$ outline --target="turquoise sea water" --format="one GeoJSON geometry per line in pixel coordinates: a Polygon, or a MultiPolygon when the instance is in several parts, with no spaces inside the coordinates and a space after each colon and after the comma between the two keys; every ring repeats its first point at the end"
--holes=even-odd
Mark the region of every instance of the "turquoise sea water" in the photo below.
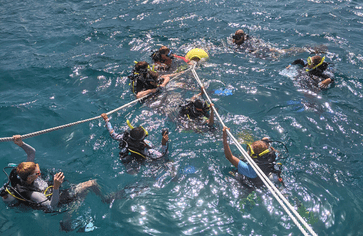
{"type": "MultiPolygon", "coordinates": [[[[127,77],[136,59],[150,61],[150,53],[162,44],[171,47],[178,55],[184,55],[190,48],[199,47],[208,51],[211,58],[197,69],[198,76],[205,82],[214,103],[226,124],[236,137],[256,140],[266,136],[282,141],[287,145],[290,155],[283,163],[283,172],[286,188],[283,193],[296,208],[303,206],[311,213],[307,220],[318,235],[362,235],[363,169],[361,158],[363,139],[362,116],[363,112],[362,95],[363,45],[362,41],[363,5],[360,1],[336,0],[280,1],[170,1],[122,1],[112,0],[90,1],[0,1],[0,137],[7,137],[17,134],[24,134],[96,116],[134,100],[129,88],[127,77]],[[260,38],[278,48],[327,46],[326,57],[335,72],[335,87],[317,94],[309,94],[294,84],[293,71],[283,69],[296,58],[308,58],[309,52],[295,53],[271,59],[257,58],[239,51],[230,43],[230,35],[240,28],[245,28],[250,34],[260,38]],[[226,96],[212,95],[213,90],[226,88],[233,91],[233,95],[226,96]]],[[[127,128],[126,119],[147,128],[150,134],[149,138],[156,146],[161,142],[160,128],[168,127],[170,131],[170,163],[145,164],[137,175],[129,175],[118,159],[118,143],[110,138],[102,120],[95,121],[24,140],[37,150],[36,159],[45,174],[62,170],[70,182],[77,183],[96,178],[105,193],[122,190],[123,198],[115,201],[111,205],[102,203],[92,192],[71,215],[75,226],[83,226],[90,222],[97,228],[87,234],[94,235],[302,235],[268,190],[258,190],[253,201],[246,201],[247,191],[227,173],[234,169],[224,157],[220,126],[215,132],[199,133],[179,131],[174,120],[155,104],[138,104],[112,115],[112,123],[119,132],[127,128]]],[[[66,214],[49,214],[29,209],[8,208],[5,204],[0,204],[0,235],[64,235],[58,224],[66,214]]],[[[24,161],[26,157],[23,151],[12,142],[1,142],[0,166],[24,161]]],[[[190,83],[189,89],[168,88],[165,94],[170,97],[163,102],[187,98],[200,91],[190,74],[183,77],[190,83]]],[[[232,145],[232,152],[238,156],[238,150],[232,145]]],[[[6,181],[6,175],[0,174],[1,180],[6,181]]],[[[77,229],[66,235],[78,234],[77,229]]]]}

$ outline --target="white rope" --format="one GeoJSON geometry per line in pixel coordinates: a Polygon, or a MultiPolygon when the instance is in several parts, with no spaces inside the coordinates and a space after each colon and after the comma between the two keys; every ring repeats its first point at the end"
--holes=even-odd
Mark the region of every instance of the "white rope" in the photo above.
{"type": "MultiPolygon", "coordinates": [[[[263,182],[286,212],[297,226],[304,235],[308,235],[307,233],[295,217],[296,216],[306,228],[314,236],[318,236],[309,225],[305,221],[299,214],[291,205],[288,201],[281,193],[271,181],[262,171],[238,142],[228,129],[227,133],[244,157],[246,158],[248,162],[252,167],[263,182]],[[292,215],[290,211],[292,211],[295,215],[292,215]],[[286,205],[285,207],[284,202],[286,205]]],[[[209,103],[213,103],[206,92],[202,83],[200,79],[195,70],[195,64],[193,64],[191,72],[192,71],[193,75],[197,82],[201,87],[209,103]]],[[[213,105],[212,107],[222,126],[226,126],[225,125],[216,109],[213,105]]]]}
{"type": "MultiPolygon", "coordinates": [[[[46,133],[69,127],[83,123],[101,118],[101,116],[98,116],[91,118],[63,125],[52,128],[47,129],[31,133],[23,135],[21,135],[21,139],[24,139],[40,135],[46,133]]],[[[143,99],[149,95],[147,95],[143,97],[135,100],[122,106],[107,113],[105,114],[109,115],[133,104],[143,99]]],[[[6,137],[4,138],[0,138],[0,142],[13,141],[13,137],[6,137]]]]}
{"type": "MultiPolygon", "coordinates": [[[[80,124],[94,120],[101,118],[101,116],[98,116],[91,118],[63,125],[52,128],[47,129],[31,133],[23,135],[21,135],[21,139],[25,139],[54,131],[65,128],[80,124]]],[[[120,107],[106,113],[108,115],[109,115],[120,110],[129,106],[151,95],[152,94],[147,94],[147,95],[135,100],[120,107]]],[[[13,141],[13,137],[3,137],[5,138],[0,138],[0,142],[2,142],[13,141]]],[[[171,75],[171,77],[174,76],[173,80],[174,79],[175,79],[184,73],[179,73],[171,75]]],[[[185,72],[190,70],[193,68],[190,68],[184,71],[185,72]]]]}

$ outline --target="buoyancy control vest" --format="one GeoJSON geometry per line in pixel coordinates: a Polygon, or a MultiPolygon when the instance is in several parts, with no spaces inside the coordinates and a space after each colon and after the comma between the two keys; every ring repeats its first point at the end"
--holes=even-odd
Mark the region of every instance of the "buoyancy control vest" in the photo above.
{"type": "Polygon", "coordinates": [[[153,80],[148,72],[144,73],[143,72],[141,73],[133,72],[129,77],[130,81],[130,85],[133,93],[135,93],[135,94],[143,90],[145,90],[157,88],[157,86],[151,84],[150,81],[154,81],[154,78],[153,80]]]}
{"type": "Polygon", "coordinates": [[[209,117],[209,113],[210,107],[205,101],[203,104],[203,111],[197,111],[195,108],[195,101],[189,101],[182,105],[180,105],[180,116],[186,116],[191,119],[194,119],[199,118],[204,116],[209,117]]]}
{"type": "Polygon", "coordinates": [[[147,146],[147,145],[142,138],[142,140],[136,140],[130,137],[130,131],[126,130],[123,135],[123,139],[120,141],[119,145],[120,151],[119,155],[122,162],[128,162],[132,160],[132,159],[136,159],[138,161],[143,161],[147,158],[144,152],[144,151],[147,146]]]}
{"type": "Polygon", "coordinates": [[[41,203],[37,203],[31,200],[30,197],[33,192],[39,192],[44,193],[47,198],[47,200],[50,200],[50,196],[52,195],[52,186],[49,187],[43,191],[35,186],[26,184],[25,181],[20,178],[16,171],[16,168],[13,168],[9,175],[9,180],[8,184],[4,185],[5,191],[8,195],[9,194],[20,202],[23,203],[33,206],[40,206],[41,203]]]}
{"type": "MultiPolygon", "coordinates": [[[[248,145],[247,149],[249,149],[251,153],[250,155],[254,161],[264,173],[264,174],[270,178],[270,179],[275,177],[272,176],[274,175],[278,178],[276,178],[279,182],[283,184],[283,181],[281,177],[281,164],[276,164],[276,157],[277,159],[276,153],[273,149],[269,147],[269,148],[258,154],[255,154],[252,149],[250,145],[248,145]]],[[[259,177],[253,179],[249,178],[249,179],[254,185],[258,187],[263,185],[263,183],[259,177]]],[[[268,143],[270,143],[267,141],[263,141],[268,143]]]]}

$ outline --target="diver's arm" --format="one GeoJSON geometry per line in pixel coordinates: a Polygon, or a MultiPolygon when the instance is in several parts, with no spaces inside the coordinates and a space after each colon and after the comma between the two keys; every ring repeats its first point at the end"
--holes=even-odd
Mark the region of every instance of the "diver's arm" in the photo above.
{"type": "Polygon", "coordinates": [[[306,62],[302,59],[298,59],[293,62],[288,66],[285,68],[287,69],[291,67],[291,65],[301,65],[302,67],[306,67],[307,66],[307,62],[306,62]]]}
{"type": "Polygon", "coordinates": [[[182,60],[187,63],[190,61],[186,58],[181,56],[179,56],[175,54],[173,54],[174,57],[182,60]]]}
{"type": "Polygon", "coordinates": [[[238,164],[240,160],[236,157],[232,155],[230,148],[227,142],[227,134],[226,130],[230,128],[224,127],[223,128],[223,143],[225,156],[230,162],[232,164],[236,167],[238,168],[238,164]]]}
{"type": "Polygon", "coordinates": [[[48,199],[43,193],[34,191],[30,195],[30,200],[31,200],[39,204],[41,205],[39,206],[45,207],[48,211],[52,211],[53,209],[57,207],[59,200],[59,189],[54,189],[51,199],[52,200],[48,200],[48,199]]]}
{"type": "Polygon", "coordinates": [[[112,139],[117,140],[122,140],[123,136],[123,134],[119,134],[115,132],[110,122],[109,123],[109,119],[107,115],[108,114],[103,113],[102,115],[101,113],[101,116],[104,120],[106,124],[106,127],[109,132],[112,139]]]}
{"type": "Polygon", "coordinates": [[[141,98],[147,95],[152,93],[156,93],[157,92],[157,88],[153,88],[155,89],[150,89],[138,92],[136,95],[137,98],[141,98]]]}
{"type": "Polygon", "coordinates": [[[175,75],[173,74],[171,75],[164,75],[160,77],[164,79],[164,80],[162,84],[159,86],[164,87],[169,83],[170,79],[170,76],[175,75]]]}
{"type": "Polygon", "coordinates": [[[334,81],[330,78],[328,78],[324,80],[319,83],[319,87],[322,88],[327,88],[329,84],[330,84],[334,81]]]}
{"type": "Polygon", "coordinates": [[[148,148],[147,152],[147,156],[151,159],[155,160],[160,158],[164,157],[168,150],[167,142],[169,141],[168,134],[164,134],[162,138],[162,145],[160,150],[159,148],[159,151],[152,148],[148,148]]]}
{"type": "Polygon", "coordinates": [[[212,126],[214,123],[214,104],[212,103],[210,104],[211,108],[211,111],[209,119],[207,122],[209,126],[212,126]]]}
{"type": "Polygon", "coordinates": [[[27,156],[27,162],[34,162],[35,156],[35,149],[29,145],[23,142],[21,138],[21,135],[14,135],[13,138],[14,143],[18,145],[20,147],[26,152],[27,156]]]}
{"type": "Polygon", "coordinates": [[[58,205],[59,201],[59,189],[64,180],[64,176],[63,172],[59,172],[54,175],[53,193],[52,196],[50,200],[46,197],[44,193],[38,192],[35,191],[31,193],[30,198],[33,201],[39,204],[44,207],[48,210],[52,211],[58,205]]]}
{"type": "Polygon", "coordinates": [[[191,99],[193,101],[197,98],[202,96],[204,93],[204,87],[201,87],[201,92],[198,94],[194,95],[191,99]]]}

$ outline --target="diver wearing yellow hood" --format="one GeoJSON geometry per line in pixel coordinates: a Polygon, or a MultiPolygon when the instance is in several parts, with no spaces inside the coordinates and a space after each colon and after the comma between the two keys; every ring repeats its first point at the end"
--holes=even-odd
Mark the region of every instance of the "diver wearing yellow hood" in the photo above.
{"type": "Polygon", "coordinates": [[[153,160],[162,158],[167,152],[168,132],[167,130],[163,130],[162,134],[162,138],[161,142],[162,146],[160,151],[154,149],[152,143],[144,138],[149,134],[142,126],[137,127],[133,127],[127,119],[127,123],[130,129],[121,134],[116,133],[113,128],[106,113],[100,115],[106,121],[106,126],[110,134],[111,138],[120,142],[119,146],[120,150],[120,158],[123,163],[128,163],[134,161],[142,162],[148,159],[153,159],[153,160]]]}

